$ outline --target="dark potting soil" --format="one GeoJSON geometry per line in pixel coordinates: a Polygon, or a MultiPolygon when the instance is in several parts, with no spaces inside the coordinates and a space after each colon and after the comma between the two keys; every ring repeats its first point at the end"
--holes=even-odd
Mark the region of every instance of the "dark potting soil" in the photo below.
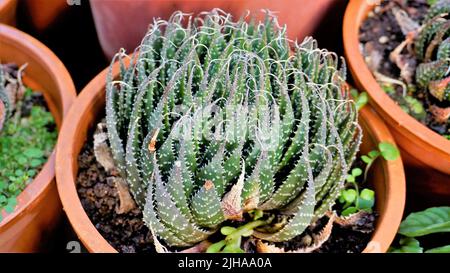
{"type": "MultiPolygon", "coordinates": [[[[333,225],[332,233],[327,241],[318,249],[312,252],[315,253],[360,253],[365,249],[371,238],[374,230],[376,217],[376,213],[367,213],[360,218],[354,226],[348,227],[343,227],[335,223],[333,225]]],[[[280,243],[275,243],[275,246],[282,248],[288,251],[294,250],[307,247],[311,243],[313,236],[318,234],[323,228],[326,225],[329,218],[326,216],[318,220],[315,224],[308,227],[305,232],[289,241],[280,243]]]]}
{"type": "Polygon", "coordinates": [[[361,253],[365,249],[371,238],[375,227],[375,222],[377,215],[376,213],[372,213],[366,215],[359,220],[356,226],[351,227],[342,227],[338,225],[334,225],[332,233],[329,239],[323,244],[321,248],[316,251],[318,253],[361,253]]]}
{"type": "MultiPolygon", "coordinates": [[[[155,252],[151,234],[142,219],[142,212],[137,208],[125,214],[116,214],[116,208],[119,204],[116,188],[112,182],[108,181],[110,174],[106,173],[104,169],[97,161],[90,141],[89,140],[78,157],[79,171],[77,179],[77,190],[83,207],[94,225],[106,240],[118,251],[127,253],[134,252],[155,252]]],[[[370,240],[373,231],[376,218],[376,213],[368,214],[361,218],[357,225],[345,228],[334,224],[331,236],[325,244],[319,249],[314,252],[321,253],[358,253],[362,251],[370,240]]],[[[326,215],[314,225],[308,228],[305,233],[286,243],[276,245],[280,247],[284,247],[287,250],[297,249],[305,246],[305,236],[311,236],[321,230],[327,221],[326,215]]],[[[243,248],[250,253],[255,251],[254,245],[248,244],[243,248]]]]}
{"type": "Polygon", "coordinates": [[[105,239],[118,251],[124,253],[147,252],[154,252],[154,250],[151,233],[142,220],[142,212],[137,208],[125,214],[116,214],[116,208],[119,204],[117,191],[113,182],[107,179],[110,175],[104,169],[97,161],[95,157],[92,145],[86,144],[79,156],[78,160],[79,166],[79,171],[77,179],[77,189],[82,205],[92,222],[105,239]]]}
{"type": "MultiPolygon", "coordinates": [[[[367,54],[369,50],[379,52],[380,62],[376,71],[393,79],[401,79],[400,75],[400,71],[396,64],[391,61],[389,57],[390,53],[401,43],[406,39],[397,22],[393,13],[393,8],[398,7],[405,11],[411,19],[421,24],[429,8],[427,0],[410,0],[406,1],[397,0],[393,1],[382,1],[380,6],[375,8],[361,25],[359,39],[367,54]]],[[[449,134],[450,127],[448,122],[437,123],[429,108],[434,105],[442,108],[449,107],[444,102],[440,102],[435,98],[427,93],[427,90],[422,90],[417,86],[415,86],[416,91],[409,91],[407,94],[422,102],[426,114],[423,118],[415,118],[434,131],[442,135],[449,134]]],[[[391,98],[401,105],[405,103],[401,86],[395,85],[394,89],[395,93],[389,94],[391,98]]],[[[408,55],[414,59],[414,56],[408,55]]]]}

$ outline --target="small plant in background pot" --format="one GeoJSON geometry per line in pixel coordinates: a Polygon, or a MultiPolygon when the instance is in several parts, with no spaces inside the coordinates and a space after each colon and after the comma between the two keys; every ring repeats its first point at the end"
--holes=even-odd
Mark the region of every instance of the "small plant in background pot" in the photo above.
{"type": "Polygon", "coordinates": [[[448,205],[450,194],[450,144],[448,140],[450,119],[450,104],[446,98],[449,86],[450,66],[448,52],[450,0],[427,1],[423,0],[409,0],[407,1],[350,1],[346,10],[343,27],[344,48],[348,64],[357,88],[366,90],[370,97],[370,104],[386,123],[400,147],[407,177],[409,199],[415,202],[411,204],[428,207],[448,205]]]}
{"type": "Polygon", "coordinates": [[[365,59],[372,72],[383,88],[406,112],[415,118],[446,138],[450,138],[450,56],[450,22],[449,18],[450,6],[450,0],[439,0],[435,1],[428,1],[429,6],[419,1],[413,1],[409,3],[385,2],[366,23],[368,27],[363,26],[360,38],[363,43],[365,59]],[[388,30],[377,41],[373,40],[375,34],[369,33],[373,23],[381,16],[392,18],[394,26],[390,28],[392,36],[388,36],[388,30]],[[400,42],[396,42],[397,35],[402,35],[404,39],[400,42]],[[426,10],[425,14],[420,13],[426,10]],[[401,34],[396,33],[397,29],[401,34]]]}
{"type": "Polygon", "coordinates": [[[31,89],[25,87],[22,82],[22,74],[26,66],[24,66],[18,69],[14,64],[0,64],[0,221],[2,221],[2,212],[10,213],[13,212],[17,202],[16,198],[38,173],[46,161],[52,151],[57,138],[57,134],[54,120],[51,114],[45,107],[43,98],[41,94],[33,93],[31,89]]]}

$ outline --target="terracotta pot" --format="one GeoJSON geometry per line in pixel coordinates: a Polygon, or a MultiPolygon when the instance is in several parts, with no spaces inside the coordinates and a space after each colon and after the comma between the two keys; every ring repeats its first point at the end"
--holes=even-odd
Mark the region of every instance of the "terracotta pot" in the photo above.
{"type": "MultiPolygon", "coordinates": [[[[105,89],[107,70],[104,70],[85,87],[74,104],[60,134],[58,143],[56,172],[58,189],[62,203],[71,224],[81,241],[90,252],[117,252],[100,234],[90,220],[83,208],[78,196],[75,183],[78,171],[78,156],[88,136],[88,132],[95,126],[97,121],[104,115],[105,101],[105,89]]],[[[402,162],[400,158],[394,161],[377,160],[370,179],[376,191],[376,202],[377,210],[380,214],[372,241],[364,252],[385,252],[394,238],[401,220],[405,199],[405,180],[402,162]]],[[[363,144],[361,148],[362,152],[366,153],[373,149],[378,142],[385,141],[395,143],[389,131],[382,121],[371,108],[367,107],[361,111],[361,117],[360,121],[365,131],[363,144]]],[[[116,63],[113,74],[118,75],[120,69],[116,63]]]]}
{"type": "Polygon", "coordinates": [[[27,20],[29,20],[34,29],[40,32],[44,31],[47,28],[66,10],[70,7],[76,5],[78,1],[72,0],[27,0],[21,2],[20,8],[23,6],[23,11],[26,11],[27,15],[27,20]]]}
{"type": "MultiPolygon", "coordinates": [[[[41,171],[17,198],[18,204],[13,213],[9,214],[3,214],[4,219],[0,223],[0,252],[33,252],[41,250],[41,246],[48,242],[52,231],[59,221],[61,213],[61,206],[54,179],[55,152],[54,151],[41,171]]],[[[76,96],[75,87],[68,72],[62,63],[49,49],[32,37],[16,29],[0,24],[0,59],[3,63],[8,62],[13,62],[19,65],[28,63],[23,79],[25,84],[34,90],[42,92],[59,129],[62,125],[62,121],[69,109],[76,96]]]]}
{"type": "Polygon", "coordinates": [[[345,13],[343,33],[346,58],[357,87],[362,90],[366,90],[370,96],[370,103],[386,122],[400,147],[407,172],[408,186],[408,196],[417,203],[422,202],[432,205],[450,204],[450,142],[431,130],[403,111],[380,87],[365,62],[359,47],[359,27],[365,19],[369,11],[373,9],[377,1],[351,0],[345,13]]]}
{"type": "Polygon", "coordinates": [[[213,9],[218,8],[230,13],[237,18],[245,14],[247,10],[261,19],[265,15],[260,11],[263,9],[268,9],[275,12],[278,16],[280,24],[286,24],[289,26],[288,33],[290,38],[295,39],[303,39],[304,36],[311,35],[314,30],[330,8],[338,2],[342,2],[343,0],[245,0],[151,0],[144,1],[126,0],[115,1],[105,0],[91,0],[90,2],[99,40],[105,54],[110,59],[122,47],[129,51],[135,48],[139,43],[147,30],[149,24],[153,22],[153,18],[161,18],[167,20],[174,11],[180,10],[187,13],[196,13],[213,9]],[[123,20],[128,20],[125,18],[132,18],[133,24],[123,24],[123,20]]]}
{"type": "Polygon", "coordinates": [[[0,0],[0,23],[11,25],[15,25],[16,21],[16,16],[17,0],[0,0]]]}

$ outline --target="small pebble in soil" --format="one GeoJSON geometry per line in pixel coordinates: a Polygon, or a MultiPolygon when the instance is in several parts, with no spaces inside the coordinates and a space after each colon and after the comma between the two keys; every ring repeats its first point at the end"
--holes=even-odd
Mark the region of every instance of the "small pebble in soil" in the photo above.
{"type": "Polygon", "coordinates": [[[381,36],[379,39],[379,43],[384,44],[386,44],[389,40],[390,39],[386,36],[381,36]]]}

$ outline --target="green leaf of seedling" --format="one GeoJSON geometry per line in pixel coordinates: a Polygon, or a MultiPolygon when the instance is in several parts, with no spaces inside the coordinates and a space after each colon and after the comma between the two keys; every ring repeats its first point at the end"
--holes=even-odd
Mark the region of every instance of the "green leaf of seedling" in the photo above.
{"type": "Polygon", "coordinates": [[[43,151],[39,149],[35,148],[30,148],[24,151],[24,155],[29,158],[42,158],[44,155],[43,151]]]}
{"type": "MultiPolygon", "coordinates": [[[[12,183],[8,185],[8,191],[10,192],[14,192],[18,189],[16,185],[17,184],[12,183]]],[[[15,179],[11,181],[15,181],[18,179],[15,179]]]]}
{"type": "Polygon", "coordinates": [[[375,192],[369,189],[363,189],[360,194],[358,202],[358,208],[362,210],[367,210],[367,211],[374,207],[375,200],[375,192]]]}
{"type": "Polygon", "coordinates": [[[355,177],[353,175],[349,174],[346,176],[346,181],[349,182],[355,182],[355,177]]]}
{"type": "Polygon", "coordinates": [[[251,229],[244,231],[242,234],[243,237],[248,237],[252,235],[253,234],[253,230],[251,229]]]}
{"type": "Polygon", "coordinates": [[[362,174],[362,170],[359,168],[355,168],[353,169],[352,169],[351,173],[353,177],[356,177],[361,175],[362,174]]]}
{"type": "Polygon", "coordinates": [[[225,226],[221,228],[221,233],[226,236],[227,236],[235,232],[236,230],[236,228],[228,226],[225,226]]]}
{"type": "Polygon", "coordinates": [[[360,194],[360,197],[367,200],[374,200],[375,196],[375,192],[373,190],[367,189],[363,189],[360,194]]]}
{"type": "Polygon", "coordinates": [[[400,152],[399,151],[393,144],[386,142],[380,142],[378,146],[381,153],[381,154],[385,160],[395,160],[400,156],[400,152]]]}
{"type": "Polygon", "coordinates": [[[420,243],[417,239],[413,238],[403,237],[405,238],[400,239],[400,246],[399,248],[391,247],[388,251],[388,252],[393,253],[423,253],[423,249],[424,248],[420,247],[420,243]]]}
{"type": "Polygon", "coordinates": [[[346,208],[346,209],[342,211],[341,215],[344,216],[348,216],[357,212],[358,212],[358,209],[355,207],[350,207],[346,208]]]}
{"type": "Polygon", "coordinates": [[[32,159],[30,162],[30,166],[34,168],[38,167],[43,164],[43,161],[39,159],[32,159]]]}
{"type": "Polygon", "coordinates": [[[4,207],[5,211],[8,213],[12,213],[14,211],[14,207],[9,205],[8,205],[4,207]]]}
{"type": "Polygon", "coordinates": [[[223,240],[209,246],[207,250],[206,249],[206,253],[219,253],[226,244],[226,242],[227,241],[223,240]]]}
{"type": "Polygon", "coordinates": [[[437,247],[432,249],[430,249],[424,252],[427,253],[450,253],[450,245],[446,245],[446,246],[437,247]]]}
{"type": "Polygon", "coordinates": [[[368,102],[369,101],[369,97],[367,93],[368,92],[361,92],[356,99],[355,104],[356,108],[358,111],[364,107],[368,102]]]}
{"type": "Polygon", "coordinates": [[[368,155],[372,160],[376,158],[380,155],[380,152],[377,150],[373,150],[369,152],[368,155]]]}
{"type": "Polygon", "coordinates": [[[350,204],[354,202],[356,199],[357,195],[356,190],[352,189],[347,189],[349,190],[344,190],[342,193],[342,195],[346,203],[350,204]]]}
{"type": "Polygon", "coordinates": [[[372,158],[366,155],[362,155],[364,156],[361,156],[361,160],[365,163],[368,164],[372,162],[373,160],[372,158]]]}
{"type": "Polygon", "coordinates": [[[240,247],[240,236],[239,239],[231,242],[226,245],[223,249],[222,252],[225,253],[244,253],[244,252],[240,247]]]}
{"type": "Polygon", "coordinates": [[[27,164],[28,160],[25,156],[18,156],[16,159],[19,164],[23,166],[27,164]]]}
{"type": "Polygon", "coordinates": [[[8,200],[8,205],[14,207],[17,205],[17,199],[14,197],[10,198],[8,200]]]}

